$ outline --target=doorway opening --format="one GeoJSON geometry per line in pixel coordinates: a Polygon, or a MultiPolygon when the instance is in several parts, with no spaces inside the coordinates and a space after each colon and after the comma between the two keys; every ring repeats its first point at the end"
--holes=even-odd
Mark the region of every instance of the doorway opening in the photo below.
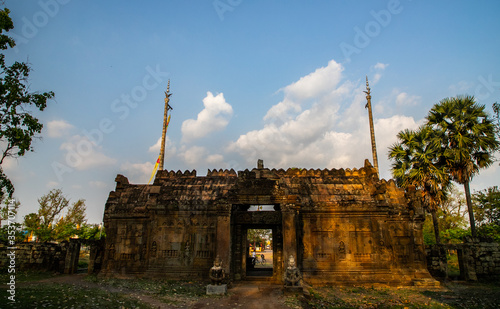
{"type": "Polygon", "coordinates": [[[246,276],[269,277],[273,276],[273,230],[265,228],[248,228],[246,235],[246,246],[247,250],[246,259],[246,276]]]}

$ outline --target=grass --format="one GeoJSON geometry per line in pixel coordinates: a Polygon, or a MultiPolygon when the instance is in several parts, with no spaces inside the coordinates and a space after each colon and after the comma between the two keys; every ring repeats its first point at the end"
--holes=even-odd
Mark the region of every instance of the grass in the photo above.
{"type": "MultiPolygon", "coordinates": [[[[362,287],[318,287],[310,290],[310,297],[301,299],[302,307],[311,309],[320,308],[423,308],[500,308],[500,285],[496,282],[466,284],[468,283],[447,282],[443,288],[438,290],[428,290],[410,287],[404,288],[362,287]]],[[[288,304],[295,302],[288,300],[288,304]]]]}
{"type": "Polygon", "coordinates": [[[10,275],[15,275],[16,279],[15,278],[16,283],[35,281],[38,281],[43,279],[47,279],[52,277],[55,276],[54,272],[40,271],[18,271],[14,274],[10,274],[5,270],[1,270],[0,273],[0,283],[6,284],[5,283],[9,282],[9,279],[10,275]]]}
{"type": "Polygon", "coordinates": [[[16,289],[15,302],[6,301],[6,291],[0,291],[1,298],[3,303],[2,308],[131,308],[148,309],[153,307],[142,304],[136,300],[130,299],[118,293],[109,293],[104,290],[94,288],[90,289],[67,284],[60,284],[50,283],[48,284],[41,284],[25,286],[18,286],[16,289]]]}
{"type": "MultiPolygon", "coordinates": [[[[150,308],[147,304],[139,302],[134,296],[145,295],[156,302],[174,305],[190,306],[206,297],[217,306],[219,300],[223,302],[228,296],[205,296],[206,282],[196,281],[177,281],[134,279],[106,279],[89,276],[84,277],[87,282],[71,283],[38,283],[33,281],[54,277],[53,273],[34,272],[16,273],[16,304],[10,304],[6,301],[8,295],[5,288],[0,289],[0,308],[7,308],[150,308]],[[84,287],[89,284],[92,288],[84,287]]],[[[347,287],[316,287],[308,289],[310,297],[298,296],[287,296],[284,303],[291,308],[306,308],[310,309],[321,308],[461,308],[500,308],[500,281],[473,283],[450,281],[445,283],[442,289],[433,290],[421,288],[369,287],[365,286],[347,287]]],[[[5,274],[1,274],[2,282],[7,282],[5,274]]]]}
{"type": "Polygon", "coordinates": [[[110,286],[118,288],[139,291],[149,294],[165,303],[172,304],[178,304],[195,302],[201,298],[206,297],[206,282],[196,281],[180,281],[168,280],[126,279],[105,279],[97,278],[94,276],[89,276],[85,279],[103,286],[110,286]]]}

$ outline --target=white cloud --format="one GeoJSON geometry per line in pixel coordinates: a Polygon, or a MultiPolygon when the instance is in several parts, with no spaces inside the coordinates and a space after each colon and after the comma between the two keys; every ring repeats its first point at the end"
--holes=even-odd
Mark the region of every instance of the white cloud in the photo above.
{"type": "Polygon", "coordinates": [[[206,163],[206,159],[208,155],[208,151],[205,147],[197,146],[193,146],[191,147],[182,149],[179,155],[184,162],[189,166],[191,166],[195,168],[200,166],[201,164],[206,163]]]}
{"type": "Polygon", "coordinates": [[[204,109],[198,114],[197,119],[188,119],[183,122],[181,129],[183,136],[183,141],[188,142],[205,136],[213,132],[223,130],[228,124],[233,112],[232,106],[226,102],[222,92],[215,96],[211,92],[207,92],[207,96],[203,99],[204,109]]]}
{"type": "MultiPolygon", "coordinates": [[[[372,163],[370,132],[368,122],[368,114],[365,108],[366,103],[364,78],[358,82],[347,81],[342,75],[343,67],[331,60],[328,65],[331,74],[324,74],[325,68],[321,68],[285,88],[283,100],[268,110],[263,127],[242,135],[228,146],[227,151],[239,153],[251,164],[258,158],[264,159],[266,166],[280,168],[294,167],[319,168],[361,167],[367,157],[372,163]],[[313,91],[307,79],[313,80],[319,86],[313,91]],[[280,112],[286,112],[288,116],[280,118],[281,122],[276,122],[280,112]],[[292,88],[295,95],[291,96],[286,90],[292,88]],[[307,107],[303,104],[307,100],[314,102],[307,107]],[[318,71],[322,74],[315,75],[318,71]]],[[[387,147],[396,141],[396,135],[400,130],[419,126],[413,118],[398,115],[383,119],[375,119],[375,127],[378,149],[379,166],[388,169],[389,164],[386,158],[387,147]]],[[[417,101],[419,97],[406,95],[400,99],[417,101]]],[[[387,64],[376,64],[377,69],[385,69],[387,64]]]]}
{"type": "Polygon", "coordinates": [[[419,96],[413,95],[409,95],[409,94],[405,92],[401,92],[397,94],[396,97],[395,102],[396,100],[396,105],[401,106],[403,105],[406,106],[418,105],[421,101],[421,97],[419,96]]]}
{"type": "Polygon", "coordinates": [[[285,95],[298,99],[306,99],[316,97],[332,90],[340,81],[343,69],[342,65],[332,60],[331,60],[326,67],[322,67],[317,69],[313,72],[301,78],[296,82],[289,85],[284,88],[285,95]]]}
{"type": "Polygon", "coordinates": [[[385,70],[389,65],[390,64],[379,63],[381,62],[377,63],[374,67],[375,69],[380,70],[385,70]]]}
{"type": "Polygon", "coordinates": [[[135,163],[126,162],[120,166],[120,170],[126,173],[127,177],[131,183],[147,183],[153,171],[155,162],[135,163]]]}
{"type": "MultiPolygon", "coordinates": [[[[167,153],[171,152],[175,152],[176,149],[172,141],[169,137],[168,134],[165,139],[165,152],[167,153]]],[[[148,152],[159,154],[161,149],[161,136],[160,136],[155,144],[149,147],[148,152]]]]}
{"type": "Polygon", "coordinates": [[[49,121],[47,124],[47,131],[48,137],[53,138],[57,138],[69,135],[70,130],[75,127],[64,120],[55,120],[53,121],[49,121]]]}
{"type": "Polygon", "coordinates": [[[74,135],[66,142],[61,144],[60,149],[65,151],[65,160],[67,165],[78,170],[85,170],[101,166],[112,165],[116,163],[115,159],[109,157],[102,153],[102,147],[97,145],[86,136],[74,135]]]}
{"type": "Polygon", "coordinates": [[[213,155],[209,155],[206,160],[208,164],[209,164],[215,167],[219,167],[223,165],[224,165],[224,156],[220,154],[215,154],[213,155]]]}
{"type": "Polygon", "coordinates": [[[281,89],[284,94],[284,99],[269,110],[263,120],[278,120],[287,121],[291,119],[291,114],[300,112],[302,109],[301,105],[307,100],[309,99],[321,97],[327,97],[336,87],[340,81],[343,68],[341,65],[332,60],[328,64],[326,67],[322,67],[317,69],[313,72],[301,78],[297,81],[281,89]]]}

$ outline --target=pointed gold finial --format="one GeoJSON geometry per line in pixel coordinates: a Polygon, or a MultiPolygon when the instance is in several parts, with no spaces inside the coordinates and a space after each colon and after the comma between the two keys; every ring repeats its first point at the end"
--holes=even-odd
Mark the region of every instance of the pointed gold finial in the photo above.
{"type": "Polygon", "coordinates": [[[164,112],[164,116],[162,132],[161,144],[160,155],[159,170],[163,170],[164,164],[165,147],[166,137],[166,133],[168,125],[169,119],[168,115],[168,111],[173,109],[170,105],[169,103],[171,94],[173,93],[170,93],[170,80],[168,80],[167,89],[165,93],[165,97],[164,101],[165,103],[164,112]]]}
{"type": "Polygon", "coordinates": [[[366,75],[366,91],[362,91],[365,93],[366,93],[367,105],[366,103],[365,108],[369,108],[368,107],[369,102],[368,104],[369,101],[370,103],[371,106],[371,91],[369,85],[368,77],[366,75]]]}

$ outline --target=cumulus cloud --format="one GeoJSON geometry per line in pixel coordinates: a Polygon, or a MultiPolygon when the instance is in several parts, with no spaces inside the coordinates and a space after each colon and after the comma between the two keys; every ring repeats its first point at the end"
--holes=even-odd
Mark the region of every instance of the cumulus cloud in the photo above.
{"type": "Polygon", "coordinates": [[[421,101],[421,97],[419,96],[413,95],[409,95],[409,94],[405,92],[401,92],[396,95],[396,105],[400,106],[404,105],[408,106],[415,105],[419,104],[421,101]]]}
{"type": "Polygon", "coordinates": [[[124,172],[127,176],[131,183],[147,183],[152,173],[155,165],[151,162],[139,163],[135,163],[125,162],[120,166],[120,170],[124,172]]]}
{"type": "MultiPolygon", "coordinates": [[[[165,139],[165,148],[166,158],[168,153],[172,153],[175,152],[176,148],[173,143],[169,136],[167,135],[165,139]]],[[[161,136],[160,136],[155,144],[149,147],[148,152],[158,154],[160,153],[161,145],[161,136]]]]}
{"type": "Polygon", "coordinates": [[[65,151],[65,160],[67,165],[78,170],[85,170],[101,166],[106,166],[115,164],[116,160],[105,155],[102,151],[102,147],[97,145],[94,141],[91,141],[87,136],[74,135],[66,142],[61,144],[60,149],[65,151]]]}
{"type": "Polygon", "coordinates": [[[385,70],[388,66],[390,64],[379,63],[381,62],[377,63],[374,67],[375,69],[380,70],[385,70]]]}
{"type": "Polygon", "coordinates": [[[188,119],[183,122],[181,129],[183,136],[183,142],[189,142],[201,138],[208,135],[213,132],[223,130],[228,124],[233,112],[232,106],[226,102],[222,92],[215,96],[211,92],[207,92],[207,96],[203,99],[204,109],[197,115],[197,119],[188,119]]]}
{"type": "Polygon", "coordinates": [[[281,89],[284,94],[284,100],[270,108],[263,120],[279,119],[286,121],[291,119],[290,112],[291,114],[300,112],[302,109],[301,105],[308,99],[315,99],[319,97],[326,96],[334,90],[340,81],[343,68],[341,65],[332,60],[328,64],[327,66],[316,69],[315,71],[301,78],[297,81],[281,89]]]}
{"type": "Polygon", "coordinates": [[[213,165],[211,166],[218,167],[224,165],[224,156],[220,154],[216,154],[212,155],[209,155],[206,160],[208,164],[213,165]]]}
{"type": "Polygon", "coordinates": [[[70,124],[64,120],[56,120],[52,121],[47,122],[47,131],[48,137],[53,138],[59,138],[69,134],[69,132],[74,126],[70,124]]]}
{"type": "Polygon", "coordinates": [[[180,151],[179,155],[184,162],[189,166],[196,167],[200,166],[200,164],[205,163],[206,163],[206,159],[209,154],[208,150],[204,147],[198,146],[194,146],[190,147],[185,147],[180,151]]]}
{"type": "MultiPolygon", "coordinates": [[[[332,60],[328,65],[313,72],[284,88],[284,99],[268,110],[263,127],[243,134],[226,148],[227,152],[235,152],[247,159],[247,163],[252,163],[258,158],[264,159],[266,166],[287,168],[288,167],[323,168],[358,167],[363,165],[364,160],[368,158],[372,163],[370,134],[368,116],[365,106],[366,102],[364,77],[357,82],[348,80],[343,76],[343,66],[332,60]],[[279,121],[275,121],[281,113],[287,113],[287,117],[281,117],[279,121]]],[[[375,128],[378,147],[379,160],[386,169],[389,165],[386,156],[386,148],[396,141],[396,135],[401,129],[417,127],[418,125],[413,118],[399,115],[395,115],[390,117],[375,119],[375,128]]],[[[406,94],[399,99],[416,101],[418,97],[406,94]]],[[[387,65],[379,63],[374,67],[380,70],[386,69],[387,65]]]]}

